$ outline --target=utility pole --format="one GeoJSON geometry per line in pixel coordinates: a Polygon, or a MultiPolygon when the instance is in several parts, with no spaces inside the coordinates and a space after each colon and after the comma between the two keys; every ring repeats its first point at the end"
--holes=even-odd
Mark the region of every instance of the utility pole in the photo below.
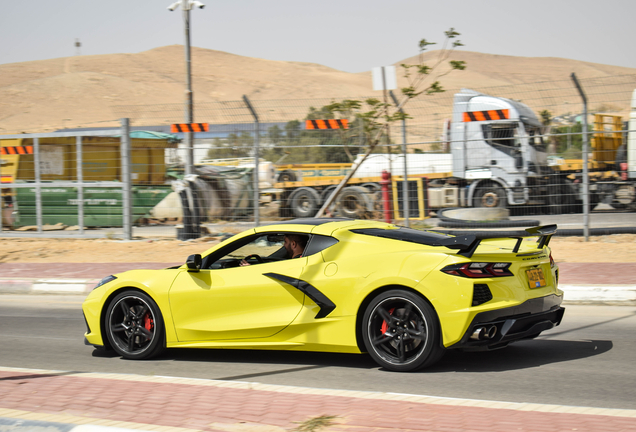
{"type": "MultiPolygon", "coordinates": [[[[191,60],[190,37],[190,11],[194,6],[202,9],[206,6],[199,1],[187,0],[180,0],[167,7],[172,12],[180,6],[183,12],[185,35],[185,52],[186,74],[186,95],[185,118],[185,122],[189,124],[193,123],[193,97],[191,73],[191,60]]],[[[194,157],[193,142],[193,136],[192,132],[185,132],[186,155],[185,172],[186,175],[193,174],[194,157]]]]}

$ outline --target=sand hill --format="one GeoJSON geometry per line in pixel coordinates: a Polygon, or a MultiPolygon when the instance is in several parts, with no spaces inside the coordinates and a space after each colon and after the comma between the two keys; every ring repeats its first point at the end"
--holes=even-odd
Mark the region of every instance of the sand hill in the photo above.
{"type": "MultiPolygon", "coordinates": [[[[134,54],[118,54],[94,56],[82,56],[0,65],[0,134],[43,132],[72,127],[115,126],[121,117],[132,117],[134,124],[165,124],[182,120],[185,72],[183,46],[173,45],[134,54]]],[[[192,55],[195,106],[222,101],[238,101],[244,95],[255,101],[287,100],[292,107],[294,100],[303,100],[369,96],[374,94],[371,88],[371,72],[347,73],[316,64],[257,59],[207,49],[193,48],[192,55]]],[[[636,69],[583,62],[558,58],[534,58],[492,55],[458,50],[451,58],[467,61],[467,71],[451,74],[443,78],[443,84],[448,90],[464,87],[481,89],[486,87],[510,85],[521,86],[529,83],[563,81],[574,71],[579,78],[600,78],[630,74],[636,76],[636,69]]],[[[196,112],[197,121],[215,122],[214,118],[204,118],[196,112]]],[[[425,56],[432,62],[438,54],[433,50],[425,56]]],[[[397,63],[412,63],[418,58],[414,57],[397,63]]]]}

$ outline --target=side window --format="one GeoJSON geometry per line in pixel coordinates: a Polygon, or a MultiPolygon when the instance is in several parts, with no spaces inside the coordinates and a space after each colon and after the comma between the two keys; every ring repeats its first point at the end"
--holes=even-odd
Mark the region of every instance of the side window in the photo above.
{"type": "Polygon", "coordinates": [[[338,243],[338,240],[332,237],[320,235],[313,235],[308,244],[303,255],[303,256],[307,256],[312,255],[338,243]]]}
{"type": "Polygon", "coordinates": [[[240,262],[248,257],[247,262],[251,265],[272,262],[289,259],[295,254],[303,257],[315,254],[337,243],[337,239],[327,236],[290,233],[280,232],[282,233],[267,233],[251,236],[229,245],[205,257],[202,265],[203,269],[219,269],[236,267],[241,266],[240,262]]]}
{"type": "Polygon", "coordinates": [[[280,249],[283,245],[282,236],[260,235],[248,243],[234,250],[230,251],[220,259],[241,259],[251,255],[257,255],[264,258],[269,256],[280,249]]]}
{"type": "Polygon", "coordinates": [[[482,129],[485,140],[491,145],[498,147],[515,147],[516,124],[512,123],[508,123],[506,124],[488,124],[482,125],[482,129]]]}
{"type": "Polygon", "coordinates": [[[202,268],[215,269],[238,267],[241,260],[247,257],[253,257],[254,263],[271,262],[285,259],[286,255],[284,245],[284,234],[259,234],[229,245],[222,249],[206,257],[205,257],[202,268]]]}

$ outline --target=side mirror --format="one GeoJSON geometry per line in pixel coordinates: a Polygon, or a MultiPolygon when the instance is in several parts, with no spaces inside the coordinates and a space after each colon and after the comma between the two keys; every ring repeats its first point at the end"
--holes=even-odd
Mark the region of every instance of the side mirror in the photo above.
{"type": "Polygon", "coordinates": [[[188,257],[186,261],[186,264],[189,272],[196,272],[200,271],[202,263],[202,259],[200,254],[193,254],[188,257]]]}

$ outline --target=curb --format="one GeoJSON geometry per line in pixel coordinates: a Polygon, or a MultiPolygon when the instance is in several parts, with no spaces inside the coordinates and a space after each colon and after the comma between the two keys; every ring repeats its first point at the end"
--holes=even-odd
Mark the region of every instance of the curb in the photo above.
{"type": "MultiPolygon", "coordinates": [[[[68,294],[86,295],[93,290],[99,279],[46,278],[40,279],[34,279],[0,278],[0,294],[68,294]]],[[[564,304],[584,303],[595,303],[629,305],[636,305],[636,284],[617,284],[613,285],[591,284],[562,284],[558,287],[565,292],[564,304]]]]}
{"type": "Polygon", "coordinates": [[[99,279],[47,278],[0,278],[0,294],[87,294],[92,291],[95,286],[99,281],[99,279]]]}
{"type": "MultiPolygon", "coordinates": [[[[92,372],[80,372],[4,367],[0,366],[0,371],[55,375],[62,374],[67,377],[80,377],[104,380],[117,380],[142,383],[182,384],[195,386],[262,391],[277,393],[324,396],[339,396],[359,399],[389,401],[401,401],[421,404],[455,406],[465,406],[522,411],[561,413],[574,413],[615,417],[636,418],[636,409],[609,408],[518,402],[449,397],[391,392],[302,387],[276,384],[267,384],[249,381],[230,381],[210,379],[175,377],[171,376],[92,372]]],[[[133,427],[138,424],[127,423],[133,427]]]]}
{"type": "Polygon", "coordinates": [[[47,421],[19,419],[19,418],[0,417],[0,430],[8,430],[18,432],[30,432],[34,431],[51,432],[134,432],[138,432],[140,429],[132,429],[93,425],[78,425],[71,423],[63,423],[47,421]]]}
{"type": "Polygon", "coordinates": [[[623,303],[636,303],[636,285],[582,285],[565,284],[558,287],[564,291],[568,302],[603,302],[612,303],[616,302],[623,303]]]}

